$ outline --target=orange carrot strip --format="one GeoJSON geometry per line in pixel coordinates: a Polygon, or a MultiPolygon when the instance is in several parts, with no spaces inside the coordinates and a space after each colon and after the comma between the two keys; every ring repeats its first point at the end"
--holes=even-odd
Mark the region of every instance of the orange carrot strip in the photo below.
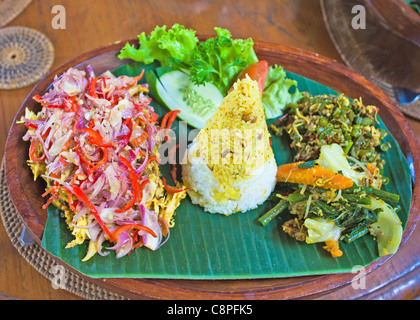
{"type": "Polygon", "coordinates": [[[340,257],[344,254],[343,253],[339,248],[339,246],[338,242],[334,241],[327,241],[325,242],[326,246],[324,247],[322,247],[326,250],[335,258],[340,257]]]}
{"type": "Polygon", "coordinates": [[[299,168],[297,167],[304,162],[299,162],[297,163],[287,164],[279,166],[278,168],[276,177],[279,182],[285,182],[301,184],[314,185],[320,187],[334,189],[345,189],[350,188],[353,184],[352,180],[340,174],[338,174],[330,170],[316,165],[311,168],[299,168]]]}
{"type": "Polygon", "coordinates": [[[375,174],[379,173],[379,169],[373,164],[372,163],[368,163],[366,167],[371,174],[371,175],[375,175],[375,174]]]}

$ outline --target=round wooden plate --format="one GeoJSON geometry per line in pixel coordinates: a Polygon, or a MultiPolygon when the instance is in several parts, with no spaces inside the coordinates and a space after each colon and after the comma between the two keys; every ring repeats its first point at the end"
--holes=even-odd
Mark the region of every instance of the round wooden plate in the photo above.
{"type": "Polygon", "coordinates": [[[420,15],[414,10],[403,0],[384,1],[382,0],[366,0],[367,4],[373,8],[379,20],[381,20],[385,26],[392,30],[397,32],[405,38],[420,47],[420,15]]]}
{"type": "MultiPolygon", "coordinates": [[[[331,274],[326,275],[286,278],[226,281],[134,279],[88,279],[92,282],[129,298],[159,299],[289,299],[310,296],[338,288],[353,281],[355,274],[331,274]]],[[[328,58],[298,49],[270,43],[255,42],[255,50],[260,59],[265,59],[271,64],[282,65],[288,70],[314,80],[352,97],[362,96],[365,103],[380,106],[380,115],[390,131],[398,142],[405,156],[411,161],[413,173],[420,170],[420,147],[403,115],[386,95],[365,79],[341,64],[328,58]]],[[[60,75],[72,66],[83,69],[90,64],[98,74],[107,70],[112,70],[125,63],[116,57],[125,42],[119,42],[84,54],[64,64],[52,72],[37,84],[19,109],[8,136],[5,156],[7,181],[12,200],[26,225],[36,240],[40,245],[47,216],[46,212],[41,208],[44,203],[41,195],[44,191],[44,186],[41,181],[34,183],[33,176],[26,163],[28,147],[22,140],[25,130],[24,126],[15,124],[24,113],[26,107],[35,110],[39,107],[32,98],[35,94],[43,94],[51,84],[55,75],[60,75]]],[[[412,205],[409,218],[403,237],[402,244],[406,242],[417,224],[420,216],[419,198],[420,194],[419,183],[420,176],[415,174],[412,205]]],[[[370,273],[391,257],[384,257],[368,266],[365,271],[370,273]]],[[[136,39],[129,41],[132,45],[138,43],[136,39]]],[[[78,271],[64,265],[74,273],[78,271]]]]}
{"type": "MultiPolygon", "coordinates": [[[[350,68],[363,76],[383,90],[403,113],[418,120],[420,119],[420,101],[404,105],[399,102],[394,91],[394,87],[403,87],[416,91],[420,90],[420,66],[418,62],[420,58],[420,47],[397,32],[396,28],[381,15],[379,11],[384,14],[393,8],[396,13],[394,17],[404,17],[403,13],[398,8],[394,8],[396,0],[388,1],[362,0],[348,0],[344,1],[328,0],[320,0],[323,16],[327,30],[341,58],[346,64],[350,68]],[[366,6],[366,30],[354,29],[351,24],[354,17],[352,10],[356,6],[366,6]]],[[[417,15],[420,23],[420,16],[402,0],[400,1],[409,8],[407,14],[417,15]]],[[[420,35],[420,26],[416,28],[406,28],[420,35]]],[[[409,19],[402,25],[410,25],[409,19]]]]}

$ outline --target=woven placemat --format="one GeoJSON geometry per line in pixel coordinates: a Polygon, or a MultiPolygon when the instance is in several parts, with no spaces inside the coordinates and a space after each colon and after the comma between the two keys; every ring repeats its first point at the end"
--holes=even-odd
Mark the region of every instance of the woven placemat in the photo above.
{"type": "Polygon", "coordinates": [[[7,233],[13,245],[24,259],[34,268],[45,277],[51,281],[54,288],[66,290],[71,293],[88,300],[127,300],[127,298],[112,292],[92,283],[72,272],[66,269],[55,261],[48,252],[36,243],[29,246],[25,246],[19,241],[24,227],[24,223],[18,213],[10,199],[9,192],[7,188],[3,160],[0,173],[0,214],[7,233]]]}
{"type": "Polygon", "coordinates": [[[53,63],[55,54],[54,48],[52,42],[42,33],[34,29],[23,27],[7,27],[0,30],[0,89],[8,90],[22,88],[30,85],[38,81],[46,74],[47,74],[53,63]]]}
{"type": "Polygon", "coordinates": [[[33,0],[0,0],[0,27],[2,27],[6,25],[21,13],[32,1],[33,0]]]}

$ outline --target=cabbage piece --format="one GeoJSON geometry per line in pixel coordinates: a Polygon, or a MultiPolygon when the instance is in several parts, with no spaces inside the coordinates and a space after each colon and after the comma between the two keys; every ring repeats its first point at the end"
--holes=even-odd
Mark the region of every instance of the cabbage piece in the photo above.
{"type": "MultiPolygon", "coordinates": [[[[83,71],[71,68],[63,74],[61,78],[56,78],[53,84],[54,90],[62,97],[71,96],[75,96],[80,93],[85,91],[88,82],[85,77],[86,73],[83,71]]],[[[44,99],[48,94],[47,94],[42,98],[44,99]]]]}
{"type": "Polygon", "coordinates": [[[342,230],[339,226],[337,226],[333,220],[328,220],[321,218],[317,218],[311,219],[309,218],[305,220],[304,224],[308,230],[308,235],[306,239],[306,243],[310,244],[315,243],[329,241],[338,241],[342,230]]]}
{"type": "Polygon", "coordinates": [[[159,224],[159,217],[154,211],[150,210],[144,206],[140,204],[140,208],[142,215],[142,224],[152,230],[157,236],[156,238],[149,233],[144,231],[140,231],[139,234],[142,235],[142,239],[145,247],[149,248],[150,250],[155,251],[161,246],[162,238],[163,238],[161,226],[159,224]]]}
{"type": "Polygon", "coordinates": [[[341,171],[342,175],[348,178],[353,180],[356,185],[359,185],[361,179],[366,178],[366,172],[358,172],[352,169],[341,147],[337,144],[332,144],[330,145],[325,145],[321,147],[321,151],[318,163],[321,167],[332,170],[334,172],[338,173],[341,171]]]}
{"type": "Polygon", "coordinates": [[[378,209],[382,209],[382,211],[378,213],[378,222],[371,225],[371,233],[377,238],[379,255],[380,257],[396,253],[398,249],[401,242],[403,231],[402,224],[398,216],[392,207],[388,204],[381,200],[372,199],[372,204],[368,208],[372,210],[378,209]]]}

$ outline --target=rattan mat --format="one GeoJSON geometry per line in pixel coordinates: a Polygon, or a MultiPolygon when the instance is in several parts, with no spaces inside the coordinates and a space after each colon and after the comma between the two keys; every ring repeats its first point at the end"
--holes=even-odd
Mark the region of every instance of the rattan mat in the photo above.
{"type": "Polygon", "coordinates": [[[24,225],[22,220],[10,199],[9,192],[7,188],[3,160],[0,173],[0,214],[7,233],[13,245],[24,259],[34,268],[45,277],[51,281],[56,281],[57,277],[57,270],[65,273],[60,275],[60,279],[66,279],[58,284],[60,289],[66,290],[82,298],[90,300],[126,300],[126,298],[115,293],[109,291],[97,285],[90,282],[76,274],[64,268],[53,259],[48,252],[36,243],[29,246],[22,246],[20,239],[24,225]]]}
{"type": "Polygon", "coordinates": [[[11,90],[26,87],[38,81],[47,74],[53,63],[55,54],[54,46],[48,37],[44,34],[34,29],[23,27],[14,26],[0,29],[0,90],[11,90]]]}
{"type": "Polygon", "coordinates": [[[22,12],[32,1],[33,0],[0,0],[0,27],[7,25],[10,22],[22,12]]]}

